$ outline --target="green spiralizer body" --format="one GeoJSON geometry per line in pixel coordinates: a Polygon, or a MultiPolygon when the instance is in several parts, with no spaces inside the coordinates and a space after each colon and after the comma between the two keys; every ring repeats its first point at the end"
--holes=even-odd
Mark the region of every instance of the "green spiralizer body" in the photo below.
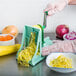
{"type": "Polygon", "coordinates": [[[44,39],[45,38],[41,36],[45,36],[42,34],[44,34],[41,29],[36,28],[31,26],[27,26],[27,24],[24,28],[24,30],[22,38],[21,48],[19,50],[17,54],[17,58],[18,57],[18,53],[22,50],[24,49],[22,48],[26,48],[29,44],[30,36],[31,36],[31,32],[35,33],[36,37],[35,35],[35,42],[37,47],[36,48],[35,54],[34,55],[31,61],[29,61],[29,65],[30,64],[33,66],[37,64],[39,62],[45,58],[45,57],[41,55],[42,51],[42,47],[49,45],[53,44],[52,43],[52,42],[48,37],[44,39]],[[38,48],[40,53],[39,56],[38,54],[37,56],[38,48]],[[47,44],[47,42],[48,42],[48,43],[47,44]]]}
{"type": "Polygon", "coordinates": [[[45,27],[44,26],[43,27],[41,25],[38,25],[40,28],[36,28],[36,27],[28,26],[28,25],[26,25],[24,26],[24,31],[23,30],[22,43],[21,43],[21,47],[17,53],[17,57],[16,58],[18,57],[18,53],[21,52],[23,50],[23,48],[26,48],[29,45],[30,37],[31,37],[31,31],[32,33],[35,33],[35,43],[36,43],[36,50],[33,57],[32,57],[32,59],[29,61],[29,64],[33,66],[40,62],[40,61],[43,60],[45,57],[41,55],[42,54],[42,47],[48,46],[47,45],[51,45],[52,44],[52,42],[49,37],[48,37],[44,39],[44,29],[45,27]],[[39,54],[37,54],[39,52],[39,54]],[[41,29],[40,29],[41,28],[41,29]]]}

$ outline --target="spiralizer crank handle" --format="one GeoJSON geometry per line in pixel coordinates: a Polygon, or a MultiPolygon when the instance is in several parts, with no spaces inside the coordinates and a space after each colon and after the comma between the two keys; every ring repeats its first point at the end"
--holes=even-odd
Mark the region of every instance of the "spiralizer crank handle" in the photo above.
{"type": "Polygon", "coordinates": [[[47,23],[47,19],[48,11],[45,11],[44,16],[43,27],[43,29],[46,28],[47,23]]]}

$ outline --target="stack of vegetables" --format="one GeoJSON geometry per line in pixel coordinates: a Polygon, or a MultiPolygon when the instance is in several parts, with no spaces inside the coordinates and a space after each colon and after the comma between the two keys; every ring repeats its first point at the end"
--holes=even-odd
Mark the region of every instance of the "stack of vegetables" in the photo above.
{"type": "MultiPolygon", "coordinates": [[[[6,26],[2,31],[2,34],[0,36],[0,43],[5,43],[3,42],[7,43],[12,40],[14,40],[14,38],[16,38],[18,34],[18,30],[16,26],[12,25],[8,25],[10,26],[6,26]],[[4,33],[5,35],[6,36],[3,35],[4,33]]],[[[5,46],[4,46],[0,44],[0,56],[2,56],[14,53],[18,51],[21,45],[21,44],[8,45],[8,44],[5,46]]]]}

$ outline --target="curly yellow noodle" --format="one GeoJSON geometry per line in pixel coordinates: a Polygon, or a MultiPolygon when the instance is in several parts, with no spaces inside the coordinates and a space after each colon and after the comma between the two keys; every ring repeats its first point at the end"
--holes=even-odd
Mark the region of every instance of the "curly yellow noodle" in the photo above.
{"type": "Polygon", "coordinates": [[[51,65],[53,67],[66,68],[72,68],[72,60],[71,59],[66,57],[62,55],[61,55],[55,59],[49,62],[51,63],[48,65],[51,65]]]}
{"type": "MultiPolygon", "coordinates": [[[[32,38],[29,44],[29,46],[28,46],[18,54],[18,58],[17,59],[19,64],[24,65],[22,66],[27,66],[28,67],[29,66],[29,62],[32,58],[34,55],[36,48],[35,40],[35,36],[34,33],[31,33],[32,38]]],[[[39,53],[40,52],[36,53],[39,54],[39,53]]]]}

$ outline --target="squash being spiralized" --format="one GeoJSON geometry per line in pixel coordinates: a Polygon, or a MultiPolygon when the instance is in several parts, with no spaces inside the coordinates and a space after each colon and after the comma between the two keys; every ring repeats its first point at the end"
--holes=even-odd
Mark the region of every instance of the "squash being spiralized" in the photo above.
{"type": "MultiPolygon", "coordinates": [[[[23,65],[28,67],[29,66],[29,62],[32,58],[34,55],[36,49],[35,38],[35,33],[31,33],[31,39],[29,45],[23,50],[18,54],[18,58],[17,59],[19,64],[23,65]]],[[[40,52],[36,53],[39,54],[39,53],[40,52]]]]}
{"type": "Polygon", "coordinates": [[[64,56],[65,55],[61,55],[59,56],[55,59],[49,62],[51,63],[48,65],[51,65],[53,67],[66,68],[72,68],[72,60],[71,59],[64,56]]]}

